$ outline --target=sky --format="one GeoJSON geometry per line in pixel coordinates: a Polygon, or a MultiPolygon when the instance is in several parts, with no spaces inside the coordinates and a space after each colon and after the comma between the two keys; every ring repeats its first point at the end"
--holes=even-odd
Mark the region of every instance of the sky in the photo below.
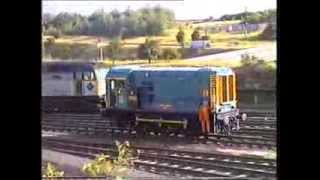
{"type": "Polygon", "coordinates": [[[215,18],[218,18],[226,14],[232,14],[242,12],[246,9],[249,11],[256,11],[268,9],[276,9],[276,0],[182,0],[152,1],[112,1],[108,0],[94,1],[70,1],[42,0],[42,12],[45,13],[57,14],[61,12],[77,13],[85,15],[89,15],[93,12],[98,9],[102,9],[106,12],[112,11],[113,9],[117,9],[119,11],[123,11],[129,8],[133,10],[148,6],[151,7],[159,5],[162,7],[169,8],[175,12],[176,19],[203,19],[212,16],[215,18]]]}

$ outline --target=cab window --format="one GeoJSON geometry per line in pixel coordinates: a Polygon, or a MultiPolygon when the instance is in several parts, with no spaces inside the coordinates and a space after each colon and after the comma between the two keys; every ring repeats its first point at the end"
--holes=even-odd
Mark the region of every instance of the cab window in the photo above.
{"type": "Polygon", "coordinates": [[[83,72],[82,80],[83,79],[85,81],[90,81],[95,80],[95,77],[93,72],[83,72]]]}
{"type": "Polygon", "coordinates": [[[115,81],[113,80],[111,80],[111,90],[114,90],[115,86],[115,81]]]}
{"type": "Polygon", "coordinates": [[[228,97],[227,93],[227,89],[228,91],[227,86],[227,76],[222,76],[222,89],[223,93],[222,94],[223,102],[229,101],[228,100],[227,95],[228,97]]]}
{"type": "Polygon", "coordinates": [[[229,81],[229,100],[232,101],[235,99],[234,96],[233,90],[234,86],[234,79],[233,81],[234,76],[232,75],[230,75],[229,78],[228,83],[229,81]]]}
{"type": "Polygon", "coordinates": [[[91,80],[96,80],[96,78],[94,72],[91,72],[91,76],[90,74],[91,78],[91,80]]]}

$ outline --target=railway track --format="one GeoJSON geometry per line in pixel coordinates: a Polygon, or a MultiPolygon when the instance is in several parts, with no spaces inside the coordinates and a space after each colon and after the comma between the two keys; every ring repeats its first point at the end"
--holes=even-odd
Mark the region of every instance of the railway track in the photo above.
{"type": "MultiPolygon", "coordinates": [[[[101,124],[111,122],[105,117],[103,117],[99,114],[45,114],[47,115],[43,115],[43,119],[48,120],[60,121],[61,120],[71,122],[77,122],[75,121],[82,122],[95,122],[96,124],[101,123],[101,124]]],[[[264,120],[258,119],[260,120],[252,119],[249,117],[248,121],[240,122],[240,126],[247,127],[258,128],[262,128],[271,129],[276,127],[276,121],[274,120],[264,120]]]]}
{"type": "Polygon", "coordinates": [[[267,117],[275,117],[276,115],[276,110],[243,110],[242,112],[247,114],[248,116],[252,116],[267,117]]]}
{"type": "MultiPolygon", "coordinates": [[[[115,127],[111,127],[107,124],[103,124],[87,123],[82,123],[84,122],[74,124],[70,123],[69,124],[58,122],[46,122],[42,124],[42,128],[45,130],[69,131],[82,132],[87,131],[89,135],[90,134],[99,134],[99,132],[110,132],[118,130],[119,131],[129,131],[129,129],[120,129],[115,127]]],[[[233,138],[239,138],[237,139],[244,137],[243,139],[248,139],[248,138],[257,140],[268,141],[268,140],[272,141],[276,139],[276,135],[275,132],[271,131],[260,132],[247,130],[239,130],[241,131],[236,131],[231,134],[235,136],[230,136],[233,138]]],[[[131,131],[131,133],[135,134],[135,131],[131,131]]],[[[223,137],[225,136],[220,136],[223,137]]]]}
{"type": "MultiPolygon", "coordinates": [[[[100,114],[51,114],[47,115],[43,115],[43,122],[45,123],[58,122],[62,122],[62,120],[64,124],[71,124],[88,125],[88,126],[92,125],[97,126],[99,125],[103,127],[110,127],[111,125],[110,121],[109,120],[105,118],[100,116],[100,114]]],[[[266,121],[264,120],[250,120],[243,122],[240,123],[241,128],[239,132],[235,132],[234,134],[239,135],[253,136],[264,137],[275,138],[276,136],[275,121],[271,120],[266,121]],[[263,130],[266,129],[268,130],[263,130]]]]}
{"type": "MultiPolygon", "coordinates": [[[[163,149],[142,147],[135,147],[139,152],[139,159],[135,161],[135,164],[139,169],[161,174],[179,177],[188,177],[190,178],[195,176],[199,177],[241,177],[247,179],[253,178],[266,179],[275,179],[276,171],[276,161],[271,159],[266,159],[247,157],[234,156],[215,153],[204,153],[184,151],[179,151],[167,149],[163,149]]],[[[43,146],[58,151],[78,155],[94,158],[95,155],[103,153],[116,154],[115,147],[111,144],[93,143],[49,138],[43,140],[43,146]]]]}
{"type": "MultiPolygon", "coordinates": [[[[99,113],[58,113],[52,112],[54,113],[43,113],[44,117],[45,115],[49,115],[57,117],[63,117],[67,116],[72,117],[79,117],[79,118],[91,116],[89,117],[97,117],[95,118],[101,117],[101,114],[99,113]]],[[[262,115],[258,116],[248,116],[248,119],[251,120],[265,120],[267,121],[276,120],[276,117],[274,116],[265,115],[262,115]]]]}
{"type": "MultiPolygon", "coordinates": [[[[266,138],[259,138],[251,137],[239,136],[233,135],[235,136],[209,136],[208,139],[202,139],[198,137],[194,139],[189,139],[192,141],[198,143],[213,143],[230,146],[244,146],[252,148],[265,148],[274,149],[276,148],[276,144],[274,139],[266,138]]],[[[65,132],[65,131],[77,134],[82,134],[104,136],[120,137],[125,136],[130,136],[133,138],[139,137],[143,138],[145,136],[140,136],[134,131],[130,131],[127,129],[122,129],[106,127],[90,127],[86,126],[80,127],[77,125],[67,125],[69,126],[61,125],[59,126],[55,125],[51,125],[43,124],[41,129],[45,130],[65,132]]],[[[166,140],[168,138],[178,138],[182,140],[186,140],[185,136],[170,136],[168,137],[163,137],[163,140],[166,140]]],[[[148,135],[151,137],[159,137],[151,132],[148,135]]]]}
{"type": "MultiPolygon", "coordinates": [[[[117,128],[112,126],[110,121],[106,119],[99,114],[44,114],[42,121],[42,130],[60,131],[64,131],[76,133],[83,133],[91,135],[97,135],[124,134],[128,135],[129,134],[134,136],[137,132],[124,128],[117,128]]],[[[241,124],[242,128],[238,132],[234,132],[232,136],[227,137],[223,136],[209,136],[207,141],[210,142],[226,144],[231,145],[246,145],[250,147],[260,147],[275,148],[276,130],[270,126],[265,127],[261,129],[261,126],[251,126],[247,124],[241,124]]],[[[254,125],[259,122],[253,122],[254,125]]],[[[202,142],[205,140],[199,140],[202,142]]],[[[269,124],[271,122],[266,122],[269,124]]],[[[250,122],[251,120],[246,121],[250,122]]]]}

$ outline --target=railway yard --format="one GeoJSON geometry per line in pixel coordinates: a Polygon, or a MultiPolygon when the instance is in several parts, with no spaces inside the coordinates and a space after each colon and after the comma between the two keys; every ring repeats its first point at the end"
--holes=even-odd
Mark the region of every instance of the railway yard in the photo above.
{"type": "MultiPolygon", "coordinates": [[[[100,7],[90,15],[65,12],[43,14],[42,32],[41,95],[41,131],[42,159],[41,174],[43,179],[114,179],[118,180],[145,179],[206,179],[247,179],[270,180],[277,179],[277,126],[278,122],[275,103],[276,99],[276,70],[278,60],[276,56],[276,9],[272,8],[254,12],[238,9],[242,13],[231,14],[227,8],[220,18],[211,16],[217,3],[212,4],[208,10],[209,18],[202,18],[193,11],[197,9],[206,10],[202,7],[194,7],[205,3],[196,3],[188,10],[188,2],[181,6],[190,17],[180,18],[176,6],[165,8],[159,5],[152,7],[147,4],[143,7],[130,10],[130,2],[125,2],[126,11],[122,11],[117,5],[112,11],[102,8],[114,6],[109,4],[100,7]]],[[[82,7],[89,12],[87,4],[82,7]]],[[[228,3],[226,7],[236,4],[228,3]]]]}
{"type": "MultiPolygon", "coordinates": [[[[240,130],[234,132],[229,136],[209,135],[208,138],[196,137],[189,137],[183,134],[162,134],[151,132],[142,135],[125,128],[120,129],[112,126],[108,118],[103,117],[98,113],[91,114],[87,113],[42,113],[42,145],[44,154],[49,152],[60,153],[54,158],[50,157],[49,160],[57,163],[61,165],[61,161],[62,156],[72,156],[71,160],[62,164],[70,164],[75,158],[83,158],[89,161],[95,158],[97,154],[106,153],[112,155],[116,153],[116,147],[113,143],[117,140],[122,141],[128,140],[139,153],[139,158],[134,161],[134,172],[131,179],[139,179],[143,177],[161,179],[177,179],[220,178],[225,179],[229,178],[242,179],[276,179],[276,157],[267,157],[268,152],[276,152],[276,127],[277,121],[274,114],[253,111],[248,113],[248,119],[240,123],[240,130]]],[[[69,176],[73,175],[75,180],[79,176],[86,176],[80,173],[70,173],[69,176]]]]}

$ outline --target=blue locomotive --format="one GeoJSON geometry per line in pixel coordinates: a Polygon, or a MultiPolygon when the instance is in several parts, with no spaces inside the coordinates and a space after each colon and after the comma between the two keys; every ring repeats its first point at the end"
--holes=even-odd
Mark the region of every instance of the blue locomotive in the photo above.
{"type": "Polygon", "coordinates": [[[237,109],[236,88],[236,77],[232,69],[223,67],[210,67],[206,68],[186,67],[154,67],[132,66],[112,67],[106,75],[106,91],[104,115],[110,117],[114,126],[120,127],[133,128],[140,132],[145,132],[149,130],[168,133],[181,131],[192,134],[201,132],[200,123],[198,118],[200,104],[205,100],[209,103],[211,127],[214,134],[229,133],[234,129],[239,129],[239,121],[242,117],[237,109]]]}

